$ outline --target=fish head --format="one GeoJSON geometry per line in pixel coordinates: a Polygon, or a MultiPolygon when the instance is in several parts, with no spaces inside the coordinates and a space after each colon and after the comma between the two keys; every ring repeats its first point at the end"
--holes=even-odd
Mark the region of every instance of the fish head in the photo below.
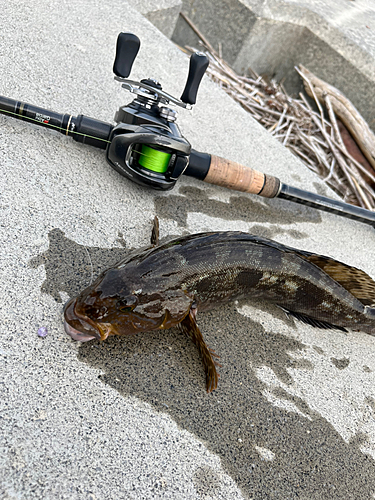
{"type": "Polygon", "coordinates": [[[143,328],[134,325],[134,316],[132,312],[137,303],[137,297],[130,295],[127,297],[101,299],[96,293],[86,295],[81,294],[77,297],[70,300],[66,305],[64,309],[65,331],[75,340],[84,342],[95,339],[99,340],[103,340],[112,335],[122,335],[135,333],[143,328]]]}
{"type": "Polygon", "coordinates": [[[100,276],[93,285],[85,289],[79,296],[68,301],[64,309],[65,331],[74,339],[82,342],[95,339],[103,340],[112,335],[127,335],[159,329],[169,328],[180,322],[190,310],[192,299],[182,290],[157,291],[157,287],[148,290],[143,290],[138,280],[126,279],[120,269],[111,269],[100,276]]]}
{"type": "Polygon", "coordinates": [[[81,314],[77,313],[76,310],[78,298],[73,298],[67,302],[64,308],[64,325],[66,333],[72,337],[75,340],[83,342],[101,338],[99,329],[97,328],[95,324],[85,313],[81,314]]]}

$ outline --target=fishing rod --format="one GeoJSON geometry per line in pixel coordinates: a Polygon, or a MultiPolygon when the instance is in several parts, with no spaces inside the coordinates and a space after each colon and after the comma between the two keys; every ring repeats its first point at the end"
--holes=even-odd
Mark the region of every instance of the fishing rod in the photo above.
{"type": "Polygon", "coordinates": [[[199,85],[209,63],[208,58],[201,52],[193,53],[190,59],[188,78],[180,99],[174,97],[165,92],[158,81],[150,78],[143,79],[139,82],[128,79],[132,66],[140,47],[140,39],[132,33],[120,33],[117,40],[116,55],[113,68],[115,79],[121,83],[124,88],[137,96],[130,104],[120,107],[114,116],[115,125],[82,115],[62,114],[4,97],[0,95],[0,113],[58,131],[76,141],[105,150],[108,163],[120,174],[143,186],[160,190],[171,189],[182,174],[213,184],[235,190],[259,195],[268,198],[280,198],[375,226],[375,212],[290,186],[283,183],[276,177],[255,170],[232,161],[192,149],[190,144],[182,135],[176,123],[177,112],[170,105],[190,109],[195,104],[199,85]]]}

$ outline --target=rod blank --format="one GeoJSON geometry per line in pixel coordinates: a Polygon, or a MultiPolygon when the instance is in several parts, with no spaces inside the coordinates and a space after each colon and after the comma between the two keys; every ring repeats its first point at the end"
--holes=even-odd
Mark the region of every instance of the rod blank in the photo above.
{"type": "Polygon", "coordinates": [[[375,228],[375,212],[340,201],[335,200],[313,193],[289,186],[285,184],[281,184],[281,188],[278,197],[284,199],[297,203],[309,206],[313,208],[331,213],[362,222],[371,225],[375,228]]]}

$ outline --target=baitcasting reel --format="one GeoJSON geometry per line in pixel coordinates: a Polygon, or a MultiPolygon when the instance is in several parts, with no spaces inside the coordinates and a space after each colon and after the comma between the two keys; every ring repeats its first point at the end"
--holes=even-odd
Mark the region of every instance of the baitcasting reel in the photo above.
{"type": "Polygon", "coordinates": [[[191,146],[181,133],[175,122],[177,114],[175,110],[170,108],[170,104],[189,109],[195,103],[199,84],[208,66],[208,59],[204,54],[197,52],[191,56],[189,73],[186,85],[180,100],[164,92],[159,82],[153,79],[144,79],[139,82],[126,79],[129,75],[140,46],[140,39],[133,34],[121,32],[117,39],[116,56],[113,68],[116,80],[122,83],[122,87],[136,95],[135,100],[128,105],[120,108],[115,116],[116,125],[113,129],[109,138],[110,143],[107,149],[107,161],[121,174],[132,179],[139,184],[157,189],[170,189],[187,168],[191,151],[191,146]]]}
{"type": "MultiPolygon", "coordinates": [[[[191,56],[187,82],[180,100],[164,92],[159,82],[150,78],[137,82],[127,79],[140,47],[140,40],[136,35],[129,33],[120,33],[117,40],[116,53],[114,65],[115,80],[119,81],[125,89],[136,95],[134,101],[118,110],[115,116],[116,126],[82,115],[76,117],[68,114],[60,114],[15,100],[0,96],[0,112],[56,130],[80,142],[107,150],[107,160],[119,173],[144,186],[164,190],[171,189],[188,166],[191,153],[190,143],[184,138],[175,122],[177,113],[170,105],[178,106],[189,109],[195,103],[199,85],[208,65],[208,59],[203,53],[197,52],[191,56]]],[[[209,167],[209,154],[201,162],[199,152],[196,160],[207,172],[209,167]]],[[[191,171],[194,173],[194,164],[191,171]]]]}

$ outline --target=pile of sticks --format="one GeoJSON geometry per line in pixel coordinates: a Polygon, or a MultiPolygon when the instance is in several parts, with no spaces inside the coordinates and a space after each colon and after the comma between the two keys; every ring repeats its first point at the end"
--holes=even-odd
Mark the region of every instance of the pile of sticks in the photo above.
{"type": "MultiPolygon", "coordinates": [[[[295,68],[303,80],[306,92],[316,103],[317,111],[313,109],[304,95],[300,93],[298,98],[289,97],[282,84],[266,80],[254,72],[249,76],[240,76],[224,61],[220,53],[216,52],[195,26],[191,25],[201,40],[203,50],[210,62],[207,74],[276,138],[304,163],[307,167],[318,175],[339,195],[347,202],[371,210],[375,210],[375,171],[368,159],[374,159],[375,138],[365,122],[361,124],[369,134],[369,143],[364,145],[368,153],[365,157],[351,135],[343,123],[345,117],[340,115],[341,121],[336,117],[337,100],[345,107],[346,102],[356,111],[353,105],[337,90],[316,77],[302,66],[295,68]],[[321,105],[325,105],[326,114],[321,105]]],[[[195,52],[196,48],[186,47],[188,51],[195,52]]]]}

